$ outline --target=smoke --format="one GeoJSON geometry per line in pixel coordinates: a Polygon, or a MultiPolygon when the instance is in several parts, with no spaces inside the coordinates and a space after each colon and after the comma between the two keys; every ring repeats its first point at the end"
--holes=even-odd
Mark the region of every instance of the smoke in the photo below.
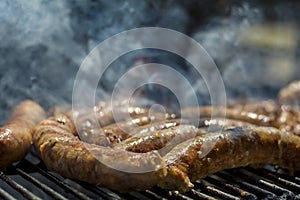
{"type": "MultiPolygon", "coordinates": [[[[252,26],[264,24],[270,21],[283,23],[292,22],[296,35],[299,24],[299,3],[285,2],[271,4],[258,3],[254,5],[246,2],[240,3],[229,3],[224,6],[223,1],[199,3],[195,0],[188,3],[169,0],[150,1],[129,0],[120,2],[116,0],[108,1],[82,1],[78,0],[62,1],[56,0],[52,1],[40,0],[25,1],[19,0],[1,0],[0,5],[0,56],[0,106],[2,113],[0,117],[0,123],[4,122],[8,117],[11,108],[20,101],[29,98],[36,101],[46,108],[59,104],[71,103],[73,83],[80,64],[92,49],[100,42],[119,32],[138,27],[157,26],[174,29],[190,35],[200,42],[213,58],[220,69],[224,79],[228,94],[248,97],[252,95],[273,94],[288,81],[299,77],[300,70],[296,66],[299,50],[276,50],[263,47],[250,45],[242,37],[252,26]],[[278,75],[278,70],[285,71],[284,76],[278,75]],[[274,65],[277,67],[260,67],[274,65]]],[[[191,80],[200,98],[206,104],[207,90],[203,81],[190,70],[190,66],[181,59],[173,55],[162,52],[146,50],[132,53],[115,61],[107,72],[99,87],[109,91],[118,78],[140,59],[144,59],[168,65],[176,69],[191,80]]],[[[105,92],[100,90],[99,94],[105,96],[105,92]]]]}
{"type": "Polygon", "coordinates": [[[299,26],[297,9],[300,5],[292,2],[272,4],[265,3],[252,4],[248,2],[228,6],[225,14],[223,13],[210,18],[205,26],[200,26],[194,33],[193,37],[202,44],[215,61],[222,74],[227,91],[228,98],[275,98],[278,90],[289,82],[294,79],[299,79],[300,75],[297,69],[297,53],[298,51],[295,47],[299,40],[298,33],[299,26]]]}
{"type": "MultiPolygon", "coordinates": [[[[59,104],[70,103],[74,79],[78,69],[85,56],[100,42],[109,37],[122,31],[137,27],[146,26],[154,26],[160,24],[164,25],[168,28],[171,17],[178,17],[179,21],[175,26],[170,25],[170,27],[184,31],[188,17],[184,8],[169,1],[127,1],[123,2],[117,1],[51,1],[35,0],[31,1],[13,0],[5,0],[0,2],[0,36],[1,40],[0,47],[1,56],[0,63],[0,86],[1,96],[0,107],[3,111],[0,120],[1,124],[8,118],[11,108],[20,101],[29,98],[34,100],[41,104],[46,108],[59,104]]],[[[119,65],[120,73],[131,64],[118,62],[115,64],[119,65]]],[[[121,74],[118,73],[110,73],[109,76],[113,80],[121,74]]]]}

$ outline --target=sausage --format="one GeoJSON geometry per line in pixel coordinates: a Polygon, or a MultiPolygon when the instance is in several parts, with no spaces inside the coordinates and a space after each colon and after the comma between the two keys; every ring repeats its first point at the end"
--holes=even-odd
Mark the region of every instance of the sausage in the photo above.
{"type": "Polygon", "coordinates": [[[233,128],[243,126],[257,126],[254,124],[243,121],[235,119],[231,119],[213,118],[215,119],[207,118],[200,118],[199,121],[199,127],[206,127],[210,126],[218,130],[221,128],[233,128]]]}
{"type": "Polygon", "coordinates": [[[115,146],[117,148],[125,149],[126,151],[130,151],[140,153],[144,153],[149,152],[155,150],[159,150],[160,154],[163,155],[176,145],[186,140],[194,137],[201,132],[193,125],[180,125],[176,122],[169,121],[171,122],[165,122],[164,125],[166,128],[159,130],[155,130],[147,132],[142,131],[140,134],[137,134],[130,138],[115,146]]]}
{"type": "MultiPolygon", "coordinates": [[[[87,108],[68,112],[66,115],[76,124],[77,134],[80,135],[81,139],[84,141],[95,144],[105,146],[110,146],[114,143],[118,142],[122,133],[119,128],[115,136],[107,134],[107,137],[101,128],[109,125],[115,122],[112,111],[111,107],[105,107],[106,103],[102,102],[97,106],[93,108],[87,108]],[[99,128],[100,125],[100,130],[99,128]]],[[[143,117],[148,115],[148,109],[137,107],[129,107],[128,109],[122,108],[118,109],[118,115],[128,114],[133,117],[143,117]]],[[[114,129],[117,130],[118,127],[114,129]]]]}
{"type": "MultiPolygon", "coordinates": [[[[95,106],[92,108],[87,108],[71,111],[67,113],[67,117],[68,115],[72,120],[74,117],[74,121],[79,125],[84,127],[84,126],[88,127],[93,126],[98,126],[98,124],[102,127],[113,123],[117,121],[114,117],[112,109],[110,106],[105,107],[105,105],[99,104],[102,106],[95,106]]],[[[122,107],[118,107],[117,106],[115,115],[120,116],[124,116],[128,114],[132,118],[144,116],[146,116],[149,114],[149,110],[145,108],[137,107],[130,107],[126,108],[122,107]]]]}
{"type": "Polygon", "coordinates": [[[191,124],[190,121],[185,120],[177,118],[167,118],[166,120],[158,121],[152,121],[154,122],[134,129],[131,132],[131,137],[138,136],[152,132],[166,129],[184,124],[188,125],[191,124]]]}
{"type": "Polygon", "coordinates": [[[299,136],[300,136],[300,114],[299,110],[297,110],[290,106],[287,106],[283,105],[278,109],[278,113],[277,118],[274,124],[273,125],[279,129],[285,131],[291,132],[299,136]]]}
{"type": "MultiPolygon", "coordinates": [[[[157,113],[150,116],[143,116],[118,122],[116,123],[105,126],[102,128],[98,128],[100,127],[95,128],[92,126],[81,128],[80,133],[80,139],[88,143],[91,143],[103,146],[113,146],[118,143],[128,138],[132,135],[135,134],[134,132],[139,129],[144,127],[146,125],[160,121],[163,119],[170,119],[175,117],[175,115],[173,114],[161,114],[157,113]]],[[[159,122],[162,123],[164,122],[159,122]]]]}
{"type": "Polygon", "coordinates": [[[109,137],[112,143],[115,144],[120,142],[130,137],[135,134],[134,132],[140,128],[142,128],[146,125],[160,121],[164,122],[164,120],[169,119],[175,117],[175,115],[167,114],[161,114],[157,113],[150,116],[144,116],[132,119],[127,120],[103,127],[103,131],[106,137],[109,137]]]}
{"type": "Polygon", "coordinates": [[[91,143],[103,146],[111,146],[129,137],[131,132],[136,126],[140,126],[152,122],[150,121],[155,119],[154,115],[150,117],[148,116],[143,116],[133,119],[125,120],[120,122],[108,125],[103,127],[104,128],[99,127],[95,127],[91,125],[87,127],[82,127],[79,134],[80,135],[80,139],[88,143],[91,143]]]}
{"type": "MultiPolygon", "coordinates": [[[[72,111],[66,114],[66,115],[71,118],[76,125],[78,133],[79,132],[87,132],[84,134],[90,134],[88,133],[93,132],[100,127],[103,127],[113,123],[116,122],[113,116],[112,109],[109,107],[107,108],[96,106],[93,109],[89,108],[78,110],[72,111]]],[[[146,109],[138,107],[131,107],[127,109],[123,108],[118,109],[118,111],[117,115],[121,115],[128,114],[133,118],[141,117],[143,116],[147,116],[148,114],[148,109],[146,109]]]]}
{"type": "Polygon", "coordinates": [[[300,136],[300,112],[295,107],[288,105],[278,105],[273,101],[264,101],[247,106],[247,105],[242,106],[238,105],[236,106],[232,106],[227,109],[222,107],[215,107],[215,117],[214,115],[210,121],[207,117],[211,117],[212,113],[212,108],[208,106],[205,106],[197,108],[187,108],[183,109],[182,114],[183,118],[190,120],[195,120],[189,117],[195,117],[195,109],[198,109],[202,118],[200,120],[199,126],[204,126],[209,124],[218,128],[218,124],[223,124],[223,126],[228,128],[231,123],[232,126],[236,122],[242,126],[272,126],[277,128],[283,131],[288,131],[300,136]],[[226,111],[226,117],[222,116],[226,111]],[[221,117],[224,117],[223,121],[221,117]],[[255,105],[257,104],[257,108],[255,105]]]}
{"type": "Polygon", "coordinates": [[[283,105],[292,105],[299,106],[300,100],[300,81],[293,81],[293,82],[289,84],[285,87],[280,90],[278,94],[278,101],[283,105]]]}
{"type": "Polygon", "coordinates": [[[254,112],[245,111],[238,109],[233,108],[215,107],[214,110],[214,114],[213,112],[212,108],[209,106],[205,106],[201,107],[190,107],[184,108],[181,112],[182,119],[183,118],[189,119],[191,117],[195,118],[197,113],[200,113],[201,116],[198,117],[212,117],[212,118],[219,117],[217,118],[222,117],[230,119],[234,119],[244,121],[253,124],[263,126],[271,126],[274,121],[276,120],[274,116],[269,116],[262,114],[258,114],[254,112]],[[211,115],[213,114],[215,115],[213,116],[211,115]]]}
{"type": "Polygon", "coordinates": [[[11,164],[22,159],[26,155],[29,150],[32,143],[32,136],[33,130],[36,124],[45,117],[45,113],[43,109],[36,103],[30,100],[25,100],[16,106],[12,113],[11,118],[5,125],[0,128],[0,167],[6,167],[11,164]]]}
{"type": "Polygon", "coordinates": [[[163,160],[156,150],[147,153],[139,154],[111,148],[90,144],[80,141],[74,132],[75,130],[71,120],[66,115],[58,115],[42,122],[36,127],[34,135],[34,145],[43,161],[49,170],[55,171],[66,177],[83,181],[123,192],[136,191],[144,190],[150,188],[158,183],[158,181],[166,175],[166,169],[163,160]],[[118,166],[118,170],[110,166],[118,166]]]}
{"type": "Polygon", "coordinates": [[[241,127],[230,129],[220,132],[204,134],[179,144],[163,157],[166,163],[168,172],[166,177],[159,182],[159,186],[166,189],[178,190],[182,192],[190,190],[193,186],[192,182],[208,175],[224,169],[239,167],[255,164],[275,164],[291,170],[300,170],[300,138],[292,133],[284,132],[272,127],[241,127]]]}

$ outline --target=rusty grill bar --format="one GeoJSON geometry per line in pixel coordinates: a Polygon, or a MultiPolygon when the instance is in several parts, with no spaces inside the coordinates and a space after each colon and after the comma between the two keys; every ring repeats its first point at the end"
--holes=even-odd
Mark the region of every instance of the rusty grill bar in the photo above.
{"type": "Polygon", "coordinates": [[[84,183],[66,179],[55,173],[48,172],[43,164],[36,157],[34,162],[31,155],[23,160],[18,164],[0,172],[0,195],[1,199],[13,200],[16,199],[56,199],[60,200],[73,199],[89,200],[92,199],[146,199],[179,199],[183,200],[196,199],[204,199],[208,200],[223,199],[233,200],[244,199],[300,199],[300,176],[290,176],[283,172],[279,172],[272,167],[267,167],[262,169],[244,168],[225,170],[208,176],[207,178],[196,181],[194,189],[184,194],[172,191],[163,190],[159,188],[155,187],[149,190],[142,192],[134,192],[126,194],[118,193],[107,189],[89,185],[84,183]]]}

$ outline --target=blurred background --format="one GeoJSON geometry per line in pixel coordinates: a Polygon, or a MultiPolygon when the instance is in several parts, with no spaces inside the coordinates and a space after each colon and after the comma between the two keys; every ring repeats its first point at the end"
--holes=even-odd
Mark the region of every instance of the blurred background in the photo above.
{"type": "MultiPolygon", "coordinates": [[[[0,105],[1,111],[0,120],[1,124],[6,121],[13,106],[22,100],[28,98],[35,100],[46,108],[60,104],[71,103],[73,82],[79,67],[86,55],[100,42],[119,32],[138,27],[153,26],[169,28],[185,33],[199,42],[213,58],[221,73],[223,78],[228,98],[264,99],[276,97],[278,90],[293,80],[300,79],[299,53],[300,2],[296,1],[203,1],[191,0],[186,2],[169,0],[148,1],[132,0],[121,1],[113,0],[106,1],[96,0],[82,1],[78,0],[60,1],[33,0],[29,1],[15,0],[1,0],[0,5],[0,105]]],[[[99,84],[100,89],[108,92],[112,90],[114,84],[129,68],[138,63],[157,62],[171,66],[185,75],[196,89],[201,104],[209,103],[209,98],[204,82],[191,68],[183,59],[169,53],[156,50],[134,52],[115,61],[109,69],[99,84]]],[[[154,96],[144,92],[155,99],[169,94],[169,90],[161,89],[154,96]]]]}

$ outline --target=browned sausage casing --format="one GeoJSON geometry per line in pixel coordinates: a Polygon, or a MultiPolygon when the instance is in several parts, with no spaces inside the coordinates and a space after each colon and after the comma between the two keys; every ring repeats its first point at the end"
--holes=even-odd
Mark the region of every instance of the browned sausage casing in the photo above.
{"type": "Polygon", "coordinates": [[[157,151],[142,154],[138,154],[117,149],[89,144],[80,141],[74,134],[75,128],[71,121],[65,115],[59,115],[41,122],[39,126],[36,127],[34,137],[34,145],[49,170],[55,171],[66,177],[84,181],[90,183],[124,192],[144,190],[156,185],[160,179],[166,175],[166,169],[163,161],[157,151]],[[99,157],[112,164],[116,165],[120,169],[129,169],[133,170],[136,169],[140,171],[139,173],[129,172],[118,170],[108,166],[100,160],[96,159],[99,157]],[[142,168],[149,172],[141,172],[142,168]]]}
{"type": "Polygon", "coordinates": [[[275,164],[293,170],[300,170],[300,138],[290,133],[281,131],[275,128],[267,127],[246,127],[242,128],[229,129],[225,131],[206,134],[199,136],[178,145],[164,156],[167,166],[168,172],[166,178],[162,179],[159,185],[162,188],[178,190],[183,192],[187,191],[194,186],[191,182],[199,179],[223,169],[245,166],[255,164],[275,164]]]}
{"type": "Polygon", "coordinates": [[[176,122],[165,122],[166,128],[161,130],[156,130],[147,132],[143,132],[132,137],[115,146],[115,147],[123,149],[134,152],[141,153],[149,152],[155,150],[159,150],[160,154],[163,155],[176,145],[186,140],[194,137],[198,134],[200,134],[199,129],[192,125],[183,125],[179,126],[179,123],[176,127],[176,122]]]}
{"type": "Polygon", "coordinates": [[[133,135],[136,130],[143,129],[143,127],[152,123],[158,122],[159,123],[164,124],[163,120],[176,117],[172,114],[160,114],[159,113],[149,116],[143,116],[132,119],[122,121],[102,127],[103,128],[97,127],[98,128],[92,127],[86,127],[81,129],[79,133],[80,139],[86,142],[103,146],[113,146],[118,143],[128,138],[133,135]]]}
{"type": "Polygon", "coordinates": [[[156,120],[154,116],[151,117],[147,116],[143,116],[133,119],[131,119],[112,124],[102,127],[92,127],[94,126],[86,127],[82,127],[79,133],[80,139],[85,142],[99,145],[104,146],[112,146],[124,140],[129,137],[132,130],[136,128],[136,126],[141,126],[145,124],[149,124],[152,120],[156,120]]]}
{"type": "Polygon", "coordinates": [[[0,128],[0,167],[5,167],[21,159],[25,156],[29,149],[32,143],[32,136],[33,130],[36,124],[40,121],[45,118],[45,113],[43,109],[36,103],[30,100],[26,100],[17,105],[14,110],[10,119],[7,124],[0,128]]]}
{"type": "Polygon", "coordinates": [[[273,101],[263,101],[262,102],[248,105],[242,105],[232,106],[227,109],[223,107],[215,107],[215,116],[211,116],[212,114],[212,107],[206,106],[195,108],[185,108],[182,112],[183,116],[190,120],[195,120],[188,117],[194,117],[195,111],[199,110],[201,117],[212,117],[212,120],[200,118],[200,126],[204,126],[209,125],[216,126],[220,125],[226,127],[238,125],[245,126],[272,126],[277,128],[283,131],[288,131],[300,136],[300,111],[296,108],[292,106],[288,105],[278,105],[273,101]],[[220,116],[226,113],[226,116],[220,116]],[[223,119],[219,117],[225,117],[223,119]]]}
{"type": "Polygon", "coordinates": [[[273,122],[274,124],[274,116],[270,116],[262,114],[259,114],[255,112],[245,111],[239,109],[233,108],[215,107],[214,109],[214,113],[211,106],[204,106],[202,107],[188,107],[183,109],[181,113],[183,118],[187,118],[193,117],[193,118],[197,117],[196,114],[200,114],[199,118],[200,117],[213,117],[211,118],[219,117],[217,118],[222,117],[226,118],[239,120],[253,124],[258,125],[264,126],[268,126],[272,125],[273,122]],[[215,116],[212,116],[213,113],[215,116]],[[221,116],[224,115],[225,113],[225,116],[221,116]]]}
{"type": "Polygon", "coordinates": [[[208,127],[210,126],[217,129],[218,130],[221,128],[233,128],[243,126],[255,126],[257,125],[253,124],[243,121],[235,119],[231,119],[225,118],[227,119],[217,118],[212,119],[210,118],[200,118],[199,121],[199,127],[208,127]]]}

